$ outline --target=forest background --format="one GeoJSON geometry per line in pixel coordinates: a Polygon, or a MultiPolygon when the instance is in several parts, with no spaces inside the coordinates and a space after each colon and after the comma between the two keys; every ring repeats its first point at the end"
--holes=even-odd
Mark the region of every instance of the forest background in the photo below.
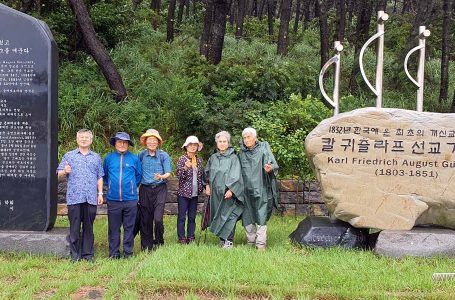
{"type": "MultiPolygon", "coordinates": [[[[455,111],[455,47],[454,0],[399,0],[389,1],[353,0],[154,0],[150,2],[139,0],[0,0],[0,2],[44,21],[49,25],[59,48],[59,156],[76,147],[75,134],[81,128],[91,128],[95,135],[93,150],[103,155],[112,150],[107,141],[116,131],[127,131],[138,142],[140,135],[148,128],[158,129],[165,141],[163,148],[170,153],[174,161],[182,154],[181,146],[188,135],[197,135],[205,145],[202,155],[206,158],[214,151],[214,135],[223,129],[233,133],[233,146],[238,146],[242,129],[251,125],[258,130],[259,139],[269,142],[281,168],[281,177],[311,177],[312,173],[306,160],[303,143],[306,136],[319,122],[333,114],[322,102],[317,81],[321,66],[333,55],[332,46],[335,40],[341,41],[344,48],[341,55],[341,112],[375,105],[375,98],[361,78],[358,63],[358,54],[365,41],[376,32],[377,10],[385,10],[391,16],[385,23],[384,81],[383,106],[415,110],[416,87],[406,78],[402,63],[407,52],[417,44],[418,26],[424,25],[431,31],[426,50],[424,111],[447,113],[455,111]]],[[[364,60],[368,78],[374,81],[376,59],[374,46],[367,50],[364,60]]],[[[325,90],[331,92],[332,76],[330,71],[325,81],[325,90]]],[[[416,57],[410,57],[410,72],[415,74],[417,66],[416,57]]],[[[132,152],[138,151],[141,147],[137,142],[132,152]]]]}

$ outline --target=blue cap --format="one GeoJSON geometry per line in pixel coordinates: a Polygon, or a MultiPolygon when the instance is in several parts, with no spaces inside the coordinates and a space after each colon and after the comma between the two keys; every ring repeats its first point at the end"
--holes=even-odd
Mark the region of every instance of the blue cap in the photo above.
{"type": "Polygon", "coordinates": [[[132,142],[128,133],[124,132],[117,132],[114,136],[110,138],[109,143],[113,146],[115,146],[115,142],[118,140],[128,141],[129,145],[134,146],[133,142],[132,142]]]}

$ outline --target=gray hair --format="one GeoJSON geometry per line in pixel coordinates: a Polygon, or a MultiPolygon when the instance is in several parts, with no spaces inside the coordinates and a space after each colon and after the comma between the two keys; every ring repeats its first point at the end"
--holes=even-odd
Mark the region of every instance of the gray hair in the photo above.
{"type": "Polygon", "coordinates": [[[227,131],[222,131],[218,133],[215,136],[215,142],[218,142],[219,138],[222,137],[226,137],[226,138],[230,147],[231,143],[231,136],[229,132],[227,131]]]}
{"type": "Polygon", "coordinates": [[[78,137],[82,134],[86,133],[91,137],[89,138],[93,138],[93,134],[91,130],[84,128],[82,129],[81,129],[78,131],[76,136],[78,137]]]}
{"type": "Polygon", "coordinates": [[[245,128],[242,132],[242,137],[246,135],[246,134],[250,134],[254,136],[255,137],[257,137],[257,133],[255,129],[251,127],[249,127],[245,128]]]}

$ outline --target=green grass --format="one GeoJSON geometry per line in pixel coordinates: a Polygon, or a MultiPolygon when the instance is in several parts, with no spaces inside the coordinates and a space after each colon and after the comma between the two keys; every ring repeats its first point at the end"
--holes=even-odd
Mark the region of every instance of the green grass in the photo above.
{"type": "MultiPolygon", "coordinates": [[[[183,246],[176,243],[176,216],[167,216],[165,220],[165,237],[166,245],[150,253],[140,252],[138,238],[135,245],[136,255],[131,259],[114,261],[107,259],[107,220],[104,216],[96,220],[95,263],[84,262],[72,263],[68,260],[45,256],[33,256],[26,254],[0,254],[0,299],[66,299],[81,296],[88,298],[97,296],[120,299],[153,298],[168,299],[227,299],[372,299],[450,299],[455,292],[453,281],[433,282],[431,276],[433,272],[455,272],[455,262],[447,258],[409,258],[398,260],[375,256],[371,251],[335,249],[311,249],[295,247],[288,241],[288,236],[297,226],[301,218],[274,216],[269,224],[267,252],[259,253],[253,248],[246,246],[243,230],[239,224],[235,238],[235,247],[231,250],[219,249],[216,237],[208,233],[205,242],[203,235],[200,244],[183,246]]],[[[67,225],[67,218],[58,218],[58,227],[67,225]]]]}

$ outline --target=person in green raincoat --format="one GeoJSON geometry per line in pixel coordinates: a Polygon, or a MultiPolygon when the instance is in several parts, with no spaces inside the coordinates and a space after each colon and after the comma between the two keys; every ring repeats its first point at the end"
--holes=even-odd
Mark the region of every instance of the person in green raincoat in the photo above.
{"type": "Polygon", "coordinates": [[[265,251],[267,235],[267,223],[270,218],[274,206],[278,209],[278,191],[276,178],[279,167],[275,159],[267,142],[261,142],[257,140],[257,134],[255,129],[250,127],[244,129],[242,133],[241,149],[239,155],[244,185],[245,210],[243,214],[242,219],[247,238],[247,243],[251,245],[255,245],[259,251],[265,251]]]}
{"type": "Polygon", "coordinates": [[[209,225],[210,231],[220,238],[220,246],[228,249],[233,247],[233,240],[236,222],[241,216],[244,209],[243,198],[244,188],[241,173],[239,160],[230,142],[230,134],[226,131],[222,131],[216,134],[215,139],[217,150],[209,159],[205,169],[206,189],[206,193],[210,198],[210,221],[209,225]]]}

